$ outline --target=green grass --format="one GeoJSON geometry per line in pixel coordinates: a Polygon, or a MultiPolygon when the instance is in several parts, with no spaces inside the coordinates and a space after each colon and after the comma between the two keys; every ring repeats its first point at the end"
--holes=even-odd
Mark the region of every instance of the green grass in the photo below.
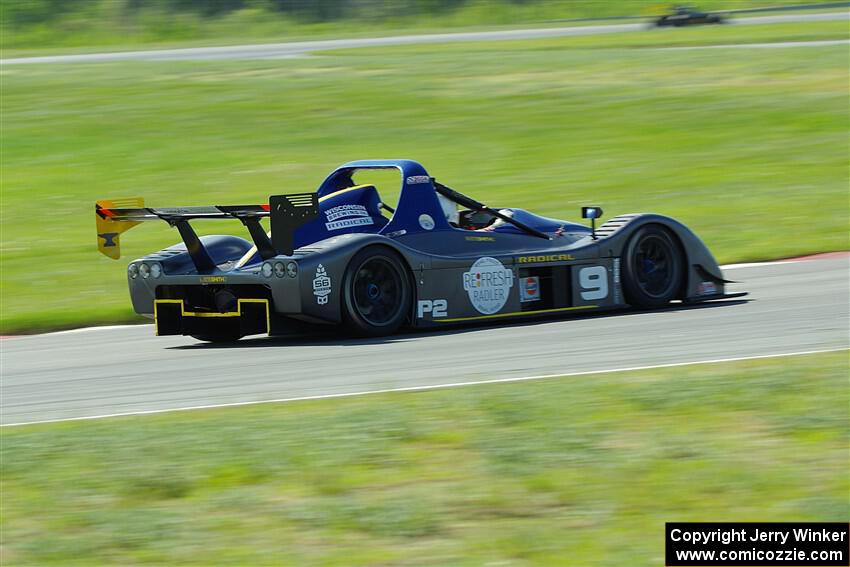
{"type": "MultiPolygon", "coordinates": [[[[3,67],[0,102],[2,178],[0,324],[4,333],[134,319],[126,294],[125,265],[96,254],[92,203],[98,198],[141,195],[153,206],[265,202],[269,194],[313,190],[334,166],[354,158],[409,157],[422,161],[441,181],[493,205],[522,207],[551,216],[576,219],[580,205],[601,204],[609,215],[648,210],[676,217],[694,229],[722,262],[763,259],[848,248],[848,54],[846,46],[797,49],[666,51],[655,46],[848,37],[846,23],[827,23],[668,31],[613,36],[357,50],[280,61],[134,62],[88,65],[3,67]]],[[[165,224],[147,224],[124,236],[123,245],[128,260],[179,240],[165,224]]],[[[208,223],[200,231],[225,231],[208,223]]]]}
{"type": "Polygon", "coordinates": [[[2,564],[7,565],[95,564],[454,565],[660,565],[663,561],[663,525],[669,521],[848,521],[850,419],[847,383],[848,352],[419,392],[19,427],[2,429],[2,564]]]}
{"type": "MultiPolygon", "coordinates": [[[[4,57],[13,57],[50,49],[120,48],[184,44],[193,45],[228,42],[275,41],[324,37],[344,37],[453,30],[491,26],[539,25],[579,18],[602,18],[616,16],[654,16],[668,11],[673,3],[654,0],[581,0],[545,0],[516,2],[507,0],[467,0],[463,2],[400,1],[347,3],[356,6],[338,17],[339,9],[328,10],[324,16],[310,17],[310,13],[290,14],[264,9],[259,1],[245,8],[206,16],[183,2],[184,9],[159,5],[155,1],[147,0],[141,9],[128,9],[126,0],[90,0],[74,4],[66,1],[64,11],[39,9],[36,1],[1,0],[0,8],[0,46],[4,57]]],[[[702,10],[728,10],[800,4],[799,0],[703,0],[699,5],[702,10]]],[[[338,5],[345,2],[302,2],[315,13],[320,6],[338,5]]]]}

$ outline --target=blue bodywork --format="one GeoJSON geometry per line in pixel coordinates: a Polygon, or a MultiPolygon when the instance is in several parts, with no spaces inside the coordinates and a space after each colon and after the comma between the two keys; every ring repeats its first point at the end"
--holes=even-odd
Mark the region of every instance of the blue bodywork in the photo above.
{"type": "MultiPolygon", "coordinates": [[[[416,161],[399,159],[401,160],[362,160],[349,162],[339,167],[327,177],[318,190],[320,199],[339,191],[354,184],[352,177],[357,170],[370,169],[398,169],[401,175],[402,186],[396,210],[392,218],[379,233],[388,234],[402,232],[410,234],[439,231],[454,231],[458,229],[450,225],[442,211],[432,179],[423,166],[416,161]],[[419,219],[422,214],[428,214],[435,221],[432,230],[422,227],[419,219]]],[[[547,233],[554,233],[568,224],[570,231],[590,231],[584,226],[539,216],[520,209],[509,209],[513,214],[514,219],[547,233]]],[[[499,223],[488,232],[523,234],[527,234],[510,223],[499,223]]],[[[325,209],[324,202],[321,210],[325,209]]]]}
{"type": "Polygon", "coordinates": [[[444,217],[431,177],[422,165],[412,160],[359,160],[344,164],[331,173],[320,186],[318,192],[320,199],[330,194],[355,184],[351,178],[357,170],[368,169],[398,169],[401,175],[402,185],[399,200],[392,218],[381,232],[386,234],[405,230],[408,234],[426,231],[419,224],[419,215],[428,214],[434,221],[434,230],[448,230],[452,228],[444,217]]]}
{"type": "Polygon", "coordinates": [[[296,248],[340,234],[363,232],[379,233],[388,225],[388,220],[381,214],[380,199],[376,188],[371,185],[361,185],[339,190],[320,198],[320,213],[318,218],[303,225],[295,231],[294,244],[296,248]]]}
{"type": "MultiPolygon", "coordinates": [[[[399,159],[395,160],[362,160],[349,162],[337,168],[322,182],[318,189],[320,211],[319,218],[298,228],[294,235],[294,247],[299,248],[335,236],[351,233],[367,233],[387,235],[434,233],[447,231],[469,233],[450,224],[443,213],[432,179],[423,166],[416,161],[399,159]],[[381,200],[376,188],[371,185],[356,185],[353,179],[354,172],[367,169],[397,169],[401,175],[401,190],[394,214],[389,220],[381,214],[381,200]],[[425,228],[419,219],[424,215],[428,215],[433,223],[433,228],[425,228]]],[[[521,209],[507,209],[515,219],[552,236],[559,231],[567,231],[571,233],[590,233],[587,227],[561,220],[543,217],[521,209]]],[[[509,223],[498,222],[478,232],[529,236],[524,231],[509,223]]],[[[246,265],[253,265],[262,261],[257,253],[246,265]]],[[[540,239],[528,236],[535,241],[540,239]]]]}

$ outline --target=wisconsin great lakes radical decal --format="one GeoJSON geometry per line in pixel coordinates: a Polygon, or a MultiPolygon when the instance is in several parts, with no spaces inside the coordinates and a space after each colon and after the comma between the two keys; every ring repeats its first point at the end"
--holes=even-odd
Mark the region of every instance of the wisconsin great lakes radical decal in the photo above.
{"type": "Polygon", "coordinates": [[[513,285],[513,273],[511,269],[506,269],[499,260],[491,257],[481,257],[471,267],[469,271],[463,274],[463,287],[467,292],[471,303],[481,314],[493,314],[498,312],[506,303],[510,289],[513,285]]]}
{"type": "Polygon", "coordinates": [[[326,221],[326,229],[330,231],[354,226],[373,225],[373,220],[365,206],[356,204],[336,206],[325,211],[326,221]],[[352,218],[343,218],[345,217],[354,217],[352,218]]]}
{"type": "Polygon", "coordinates": [[[332,289],[331,280],[327,275],[326,270],[321,263],[317,267],[316,275],[313,281],[313,294],[316,296],[318,305],[323,305],[328,303],[330,293],[332,289]]]}

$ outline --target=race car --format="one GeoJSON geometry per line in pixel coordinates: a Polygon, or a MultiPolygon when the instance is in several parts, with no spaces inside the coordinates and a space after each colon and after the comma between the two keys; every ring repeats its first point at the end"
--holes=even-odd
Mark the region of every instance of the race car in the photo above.
{"type": "Polygon", "coordinates": [[[679,6],[674,8],[674,13],[663,15],[655,20],[654,25],[658,27],[679,27],[692,25],[713,24],[721,24],[725,22],[724,18],[720,14],[704,13],[692,8],[679,6]]]}
{"type": "Polygon", "coordinates": [[[270,196],[268,204],[146,208],[142,198],[98,201],[95,205],[98,249],[109,258],[120,258],[121,234],[143,221],[163,221],[177,229],[182,242],[130,262],[126,273],[134,311],[154,320],[157,335],[189,335],[204,341],[231,341],[254,334],[280,335],[300,332],[306,325],[333,325],[362,336],[388,335],[404,327],[441,327],[479,321],[516,319],[627,308],[659,308],[673,301],[700,302],[739,296],[725,292],[725,280],[712,254],[693,232],[672,218],[655,214],[620,215],[596,227],[603,210],[592,205],[581,209],[590,226],[540,216],[519,208],[489,207],[435,180],[420,163],[410,160],[368,160],[348,162],[334,170],[314,192],[270,196]],[[354,183],[354,173],[393,168],[401,173],[401,191],[395,208],[383,202],[375,185],[354,183]],[[209,219],[238,220],[246,227],[250,240],[228,235],[198,236],[190,222],[209,219]],[[268,233],[261,223],[269,218],[268,233]]]}

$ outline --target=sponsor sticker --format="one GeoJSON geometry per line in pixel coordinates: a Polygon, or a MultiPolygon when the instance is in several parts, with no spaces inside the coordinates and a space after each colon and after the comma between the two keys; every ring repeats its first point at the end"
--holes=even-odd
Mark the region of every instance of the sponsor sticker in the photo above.
{"type": "Polygon", "coordinates": [[[359,216],[368,217],[369,214],[364,205],[352,204],[342,205],[334,207],[325,211],[325,216],[328,221],[333,221],[339,218],[351,216],[359,216]]]}
{"type": "Polygon", "coordinates": [[[322,264],[319,264],[314,278],[312,284],[314,297],[315,295],[317,299],[317,304],[322,305],[327,304],[332,289],[331,280],[327,274],[325,269],[322,264]]]}
{"type": "Polygon", "coordinates": [[[225,283],[227,279],[223,276],[200,276],[200,283],[204,284],[219,283],[225,283]]]}
{"type": "Polygon", "coordinates": [[[471,267],[469,271],[463,274],[463,286],[469,297],[471,303],[481,314],[493,314],[499,311],[506,303],[509,291],[513,284],[513,273],[511,269],[506,269],[499,260],[491,257],[481,257],[471,267]]]}
{"type": "Polygon", "coordinates": [[[469,241],[478,242],[495,242],[495,238],[490,236],[465,236],[465,240],[469,241]]]}
{"type": "Polygon", "coordinates": [[[359,218],[345,219],[332,222],[326,224],[326,228],[329,230],[336,230],[356,226],[373,225],[373,220],[369,217],[361,217],[359,218]]]}
{"type": "Polygon", "coordinates": [[[520,292],[520,298],[521,302],[525,302],[536,301],[540,299],[539,277],[536,276],[532,277],[526,277],[521,279],[520,292]]]}
{"type": "Polygon", "coordinates": [[[613,290],[614,295],[613,300],[615,304],[621,304],[623,301],[621,290],[621,262],[620,258],[615,258],[613,261],[613,270],[612,272],[614,285],[613,290]]]}
{"type": "Polygon", "coordinates": [[[410,176],[406,178],[406,184],[410,185],[415,184],[430,183],[430,176],[410,176]]]}
{"type": "Polygon", "coordinates": [[[706,295],[713,295],[717,293],[716,285],[712,282],[708,281],[702,281],[698,286],[697,290],[697,294],[701,296],[706,295]]]}
{"type": "Polygon", "coordinates": [[[417,301],[417,318],[424,318],[426,314],[430,314],[432,318],[439,318],[447,316],[447,308],[448,302],[444,299],[438,299],[430,300],[426,299],[417,301]]]}
{"type": "Polygon", "coordinates": [[[430,215],[426,214],[419,215],[418,221],[421,227],[425,230],[432,230],[435,226],[434,219],[430,215]]]}
{"type": "Polygon", "coordinates": [[[551,254],[549,255],[543,255],[521,256],[516,259],[518,263],[543,263],[567,261],[571,261],[576,258],[570,254],[551,254]]]}
{"type": "Polygon", "coordinates": [[[117,243],[115,240],[119,235],[121,233],[113,232],[111,233],[99,233],[97,237],[103,238],[105,242],[104,241],[103,247],[116,247],[117,243]]]}
{"type": "Polygon", "coordinates": [[[324,226],[330,231],[356,226],[373,225],[374,222],[365,206],[356,204],[350,204],[333,207],[324,212],[327,221],[324,226]]]}

